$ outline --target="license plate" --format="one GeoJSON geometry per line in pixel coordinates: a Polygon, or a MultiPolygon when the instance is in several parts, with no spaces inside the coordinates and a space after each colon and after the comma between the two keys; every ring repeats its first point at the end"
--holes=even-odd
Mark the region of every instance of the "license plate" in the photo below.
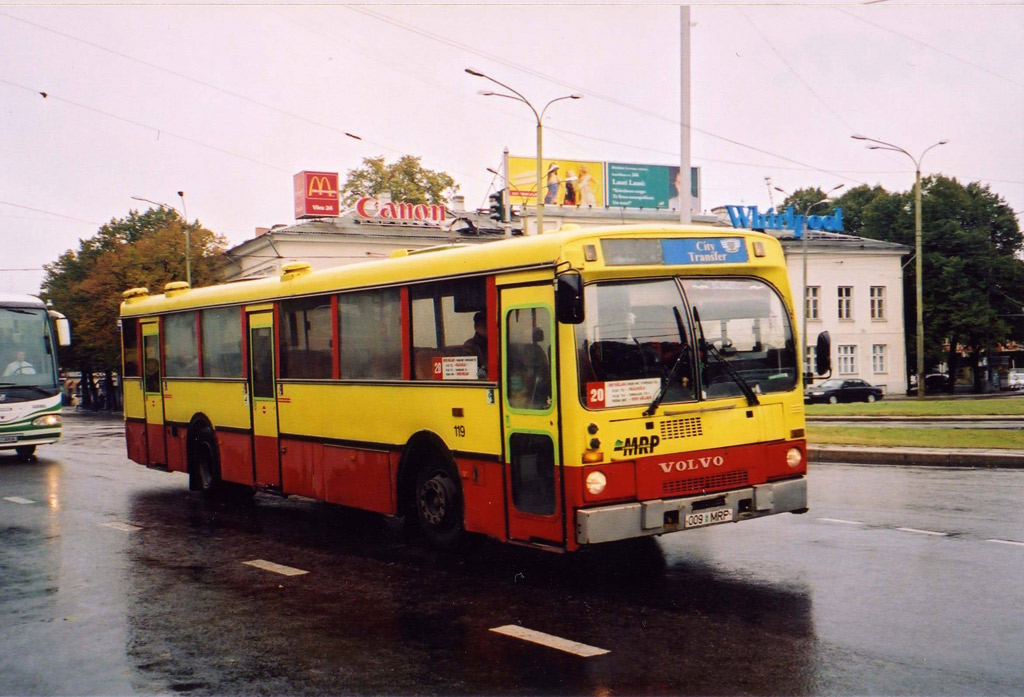
{"type": "Polygon", "coordinates": [[[11,435],[0,435],[0,443],[12,443],[17,441],[17,436],[11,435]]]}
{"type": "Polygon", "coordinates": [[[733,520],[733,512],[731,508],[718,508],[693,513],[685,515],[684,524],[685,528],[701,527],[719,523],[730,522],[733,520]]]}

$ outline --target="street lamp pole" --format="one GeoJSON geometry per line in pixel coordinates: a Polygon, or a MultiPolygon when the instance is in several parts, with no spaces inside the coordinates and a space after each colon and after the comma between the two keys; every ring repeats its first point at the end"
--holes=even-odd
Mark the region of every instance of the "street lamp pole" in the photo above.
{"type": "Polygon", "coordinates": [[[525,98],[522,94],[509,86],[477,70],[466,68],[465,73],[491,81],[512,93],[512,95],[499,93],[491,91],[480,91],[479,94],[486,96],[493,96],[506,98],[526,104],[534,114],[536,121],[536,204],[537,234],[543,233],[544,202],[542,196],[543,162],[543,146],[542,121],[547,109],[555,102],[570,99],[577,100],[583,97],[578,94],[572,94],[552,99],[538,112],[531,102],[525,98]]]}
{"type": "MultiPolygon", "coordinates": [[[[185,255],[187,284],[191,287],[190,241],[190,234],[186,215],[173,206],[138,196],[130,196],[134,200],[141,201],[167,209],[171,210],[179,214],[183,221],[185,226],[184,230],[185,234],[185,255]]],[[[180,190],[178,193],[182,200],[182,205],[184,210],[184,194],[180,190]]]]}
{"type": "MultiPolygon", "coordinates": [[[[808,308],[808,244],[809,228],[804,228],[801,233],[802,243],[803,310],[801,330],[801,336],[803,345],[801,355],[808,364],[808,370],[803,372],[813,372],[813,368],[810,364],[807,353],[808,347],[807,330],[808,308]]],[[[829,202],[829,195],[845,185],[839,184],[826,192],[824,198],[805,207],[803,214],[805,222],[811,210],[819,205],[829,202]]],[[[790,193],[779,187],[773,187],[778,191],[789,197],[793,197],[790,193]]]]}
{"type": "Polygon", "coordinates": [[[916,336],[918,397],[922,399],[925,395],[924,372],[924,344],[922,254],[922,204],[921,181],[921,163],[925,154],[935,147],[946,144],[949,140],[942,140],[926,148],[918,158],[914,158],[908,151],[894,144],[861,135],[852,135],[851,138],[876,144],[867,147],[874,150],[887,150],[905,154],[915,165],[915,185],[914,189],[915,207],[915,258],[916,336]]]}

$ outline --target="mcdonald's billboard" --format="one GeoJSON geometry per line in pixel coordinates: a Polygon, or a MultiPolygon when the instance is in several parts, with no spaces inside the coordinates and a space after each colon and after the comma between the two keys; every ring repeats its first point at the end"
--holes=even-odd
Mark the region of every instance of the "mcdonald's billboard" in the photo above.
{"type": "Polygon", "coordinates": [[[339,176],[337,172],[301,171],[293,177],[294,188],[295,218],[299,219],[325,217],[336,217],[340,215],[339,196],[339,176]]]}

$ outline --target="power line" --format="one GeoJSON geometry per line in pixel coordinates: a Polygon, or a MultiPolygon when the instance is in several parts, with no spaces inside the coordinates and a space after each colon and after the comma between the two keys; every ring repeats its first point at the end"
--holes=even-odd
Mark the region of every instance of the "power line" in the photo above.
{"type": "Polygon", "coordinates": [[[53,216],[87,224],[99,226],[103,224],[94,221],[90,221],[75,217],[63,214],[14,203],[6,201],[0,200],[0,204],[53,216]]]}

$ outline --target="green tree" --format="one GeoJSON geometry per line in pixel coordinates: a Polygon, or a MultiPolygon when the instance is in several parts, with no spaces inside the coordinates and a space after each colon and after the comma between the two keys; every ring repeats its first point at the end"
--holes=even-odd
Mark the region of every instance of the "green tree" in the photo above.
{"type": "Polygon", "coordinates": [[[81,241],[79,250],[67,250],[54,263],[44,266],[46,274],[41,289],[41,296],[70,319],[74,344],[61,356],[63,366],[79,369],[86,377],[95,372],[120,371],[120,346],[117,324],[122,293],[131,287],[147,287],[158,293],[168,281],[185,279],[185,233],[190,235],[190,259],[194,286],[217,282],[225,240],[195,222],[186,224],[174,210],[152,208],[143,213],[132,210],[127,217],[113,220],[102,226],[94,236],[81,241]]]}
{"type": "MultiPolygon", "coordinates": [[[[1024,340],[1024,322],[1012,316],[1024,312],[1017,289],[1024,288],[1024,264],[1019,256],[1024,248],[1024,238],[1015,215],[1002,198],[980,183],[962,184],[955,179],[941,176],[926,177],[922,182],[922,251],[926,368],[947,360],[952,377],[957,369],[958,348],[967,350],[977,389],[982,389],[982,371],[977,370],[980,358],[1010,339],[1024,340]]],[[[914,246],[914,192],[890,193],[879,187],[860,186],[850,190],[836,200],[836,205],[843,208],[845,229],[849,234],[914,246]]],[[[904,312],[909,366],[916,365],[914,332],[916,324],[914,265],[907,264],[904,276],[904,312]]]]}
{"type": "MultiPolygon", "coordinates": [[[[820,188],[814,187],[813,188],[799,189],[788,195],[782,204],[777,210],[784,211],[787,206],[792,206],[796,215],[804,215],[810,206],[826,199],[826,194],[820,188]]],[[[834,202],[830,201],[816,206],[810,212],[811,215],[830,215],[835,207],[834,202]]]]}
{"type": "Polygon", "coordinates": [[[419,157],[407,155],[390,164],[386,163],[383,156],[364,158],[362,167],[348,171],[346,180],[340,189],[343,203],[350,206],[363,196],[377,196],[383,193],[389,193],[393,201],[417,204],[445,204],[459,189],[451,175],[422,168],[419,157]]]}

